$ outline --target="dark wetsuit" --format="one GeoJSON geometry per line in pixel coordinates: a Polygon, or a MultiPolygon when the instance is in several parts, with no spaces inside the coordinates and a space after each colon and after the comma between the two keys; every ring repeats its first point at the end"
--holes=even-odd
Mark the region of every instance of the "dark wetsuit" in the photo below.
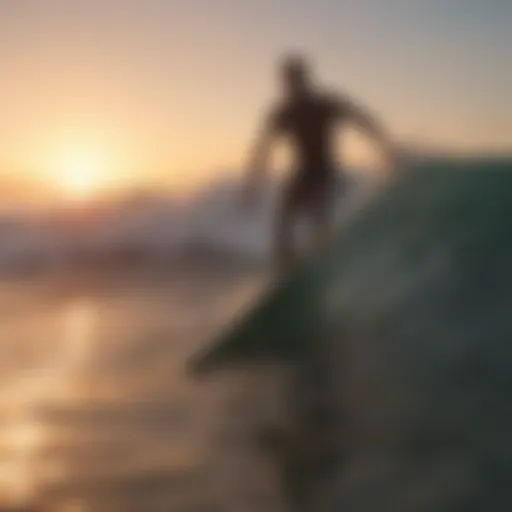
{"type": "Polygon", "coordinates": [[[281,266],[287,266],[292,258],[292,243],[289,223],[292,217],[305,213],[313,218],[317,226],[316,230],[319,238],[325,238],[325,233],[330,227],[336,175],[333,145],[336,125],[349,115],[349,102],[324,94],[311,94],[300,98],[291,100],[281,105],[271,114],[270,129],[273,133],[285,136],[290,142],[296,159],[295,170],[284,192],[278,219],[277,236],[278,259],[282,262],[281,266]]]}

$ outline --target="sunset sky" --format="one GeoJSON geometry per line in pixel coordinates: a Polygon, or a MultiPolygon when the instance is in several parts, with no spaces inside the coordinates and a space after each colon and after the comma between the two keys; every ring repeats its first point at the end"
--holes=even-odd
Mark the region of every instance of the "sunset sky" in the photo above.
{"type": "Polygon", "coordinates": [[[512,2],[508,0],[57,0],[0,0],[0,184],[23,183],[27,190],[41,186],[59,187],[70,192],[102,186],[170,185],[181,188],[212,177],[222,169],[240,169],[262,109],[276,94],[275,63],[281,52],[291,49],[303,50],[315,60],[319,79],[328,85],[342,87],[371,106],[400,141],[419,140],[460,150],[501,150],[512,147],[512,2]]]}

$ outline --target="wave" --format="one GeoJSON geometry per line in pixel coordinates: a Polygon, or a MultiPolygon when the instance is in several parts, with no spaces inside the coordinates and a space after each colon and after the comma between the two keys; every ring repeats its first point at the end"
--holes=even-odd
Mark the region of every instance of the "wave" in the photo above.
{"type": "MultiPolygon", "coordinates": [[[[266,265],[270,252],[272,220],[281,183],[272,181],[263,188],[260,205],[252,212],[242,212],[240,207],[241,183],[224,179],[208,185],[185,199],[172,196],[140,195],[82,209],[21,210],[0,214],[0,273],[1,277],[29,271],[40,272],[86,262],[98,265],[105,263],[141,262],[149,264],[181,257],[222,255],[220,259],[266,265]]],[[[353,187],[359,182],[352,177],[350,182],[353,187]]]]}

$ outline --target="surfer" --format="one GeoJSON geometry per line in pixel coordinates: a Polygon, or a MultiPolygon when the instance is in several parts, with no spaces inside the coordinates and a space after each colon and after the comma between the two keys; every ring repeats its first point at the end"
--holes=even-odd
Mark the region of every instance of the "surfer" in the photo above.
{"type": "Polygon", "coordinates": [[[301,56],[287,56],[281,64],[279,72],[284,94],[282,100],[269,112],[250,159],[248,183],[244,198],[246,206],[253,204],[267,164],[268,157],[274,141],[281,136],[288,138],[295,156],[295,169],[284,190],[277,213],[274,244],[279,274],[288,271],[295,263],[296,257],[293,238],[295,222],[299,216],[303,215],[313,222],[313,241],[315,248],[326,241],[332,230],[334,222],[334,195],[337,176],[333,143],[336,128],[351,124],[365,132],[383,148],[386,154],[391,155],[391,145],[386,134],[374,117],[347,96],[327,93],[316,86],[312,79],[309,66],[301,56]]]}

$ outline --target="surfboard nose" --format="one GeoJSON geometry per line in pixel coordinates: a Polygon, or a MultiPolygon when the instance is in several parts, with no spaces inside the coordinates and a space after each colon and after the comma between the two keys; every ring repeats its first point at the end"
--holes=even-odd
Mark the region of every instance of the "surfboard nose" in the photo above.
{"type": "Polygon", "coordinates": [[[206,376],[210,374],[218,368],[218,364],[216,364],[215,358],[211,351],[204,350],[193,356],[186,362],[185,368],[186,374],[192,377],[198,378],[206,376]]]}

